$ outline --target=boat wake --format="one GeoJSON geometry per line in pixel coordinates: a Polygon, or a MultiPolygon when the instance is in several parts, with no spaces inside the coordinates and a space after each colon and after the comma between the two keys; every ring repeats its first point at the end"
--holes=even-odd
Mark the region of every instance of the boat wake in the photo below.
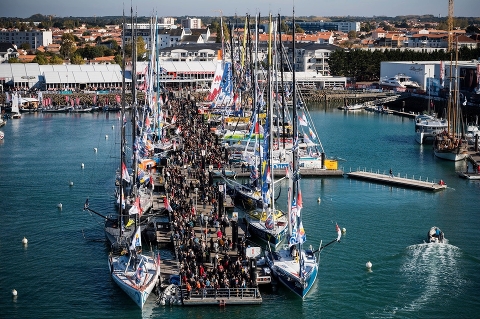
{"type": "Polygon", "coordinates": [[[447,243],[426,243],[414,245],[407,247],[405,254],[405,260],[400,269],[400,273],[405,279],[404,283],[399,288],[400,294],[397,300],[401,300],[404,305],[397,307],[391,307],[385,311],[395,317],[404,315],[408,317],[407,313],[416,313],[420,310],[426,310],[431,309],[443,304],[454,297],[460,294],[465,281],[462,275],[458,261],[461,255],[461,251],[458,247],[451,245],[447,243]]]}

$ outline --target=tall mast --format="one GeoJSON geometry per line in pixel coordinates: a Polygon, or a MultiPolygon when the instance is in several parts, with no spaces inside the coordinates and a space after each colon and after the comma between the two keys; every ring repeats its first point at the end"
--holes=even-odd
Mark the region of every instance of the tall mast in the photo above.
{"type": "Polygon", "coordinates": [[[122,220],[123,222],[123,202],[124,198],[123,175],[123,168],[125,157],[125,143],[124,139],[125,135],[125,127],[124,123],[125,109],[126,98],[125,89],[126,84],[125,77],[126,60],[125,41],[125,36],[126,24],[125,15],[123,11],[123,31],[122,60],[122,70],[123,68],[122,77],[122,87],[121,110],[121,119],[122,123],[120,127],[121,134],[120,141],[120,175],[119,198],[119,222],[120,238],[123,234],[122,220]]]}

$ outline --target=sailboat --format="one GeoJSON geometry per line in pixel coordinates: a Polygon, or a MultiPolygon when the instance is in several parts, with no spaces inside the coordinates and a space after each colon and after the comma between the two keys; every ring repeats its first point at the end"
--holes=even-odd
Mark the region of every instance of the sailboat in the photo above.
{"type": "Polygon", "coordinates": [[[19,108],[20,101],[21,97],[19,95],[15,94],[13,94],[12,97],[12,103],[11,110],[12,116],[11,114],[12,119],[19,119],[21,118],[21,114],[19,108]]]}
{"type": "MultiPolygon", "coordinates": [[[[248,228],[250,233],[276,247],[285,239],[288,224],[286,215],[281,211],[275,208],[274,192],[275,186],[272,166],[273,158],[273,133],[272,129],[273,125],[273,108],[271,72],[272,50],[269,44],[268,86],[269,86],[268,94],[267,115],[265,126],[266,135],[264,136],[263,159],[261,166],[262,172],[261,171],[262,179],[261,189],[262,197],[262,208],[247,212],[246,217],[248,228]]],[[[272,35],[272,22],[270,17],[270,40],[272,35]]]]}
{"type": "Polygon", "coordinates": [[[436,135],[434,143],[434,153],[436,157],[452,161],[459,161],[465,159],[468,155],[468,140],[462,136],[463,127],[461,117],[461,112],[459,100],[458,79],[458,49],[456,55],[455,77],[452,77],[452,63],[450,63],[450,79],[449,83],[450,89],[447,111],[448,129],[436,135]],[[452,92],[452,81],[454,86],[453,93],[452,92]]]}
{"type": "MultiPolygon", "coordinates": [[[[132,237],[126,236],[123,226],[118,227],[119,235],[112,246],[112,250],[108,258],[109,266],[112,278],[119,287],[142,309],[146,301],[156,285],[158,284],[160,276],[160,259],[158,254],[157,259],[141,254],[141,250],[140,209],[140,196],[134,192],[135,200],[128,212],[128,216],[132,215],[135,216],[135,231],[132,237]]],[[[129,181],[130,178],[124,162],[125,152],[125,125],[123,125],[121,130],[122,134],[121,145],[121,178],[119,187],[120,191],[119,217],[122,222],[124,215],[123,191],[124,180],[129,181]]],[[[122,105],[121,113],[125,114],[125,79],[123,76],[122,105]]],[[[109,232],[110,227],[105,227],[106,236],[113,234],[109,232]]],[[[123,64],[125,71],[125,58],[123,64]]]]}
{"type": "MultiPolygon", "coordinates": [[[[109,269],[113,280],[142,310],[146,301],[153,290],[160,280],[160,260],[159,255],[155,256],[148,256],[141,253],[141,249],[142,245],[141,240],[140,217],[141,213],[140,196],[135,185],[130,187],[130,202],[126,204],[125,195],[126,191],[131,184],[131,179],[125,163],[126,151],[126,143],[125,139],[126,127],[125,112],[126,106],[125,89],[126,91],[125,74],[122,79],[121,115],[122,123],[120,131],[120,172],[117,181],[119,200],[117,207],[118,211],[116,216],[105,216],[90,209],[88,200],[85,202],[84,209],[103,217],[105,220],[105,235],[111,247],[111,252],[108,257],[109,269]]],[[[123,51],[123,65],[122,69],[125,70],[125,48],[123,51]]]]}
{"type": "MultiPolygon", "coordinates": [[[[289,167],[289,184],[288,199],[287,203],[288,207],[288,244],[283,245],[281,249],[274,251],[270,249],[265,252],[266,261],[272,271],[273,275],[285,286],[298,296],[304,298],[311,289],[317,279],[319,256],[321,250],[332,243],[340,241],[341,234],[340,229],[337,224],[337,229],[338,237],[323,247],[321,242],[318,250],[308,249],[304,249],[303,246],[306,241],[306,234],[303,225],[301,212],[303,207],[303,202],[300,187],[300,176],[298,164],[298,140],[299,142],[297,107],[293,107],[293,130],[294,146],[292,150],[293,161],[289,167]]],[[[296,93],[295,70],[292,71],[293,87],[293,105],[296,105],[296,93]]],[[[295,59],[295,41],[293,41],[294,61],[295,59]]],[[[295,20],[293,17],[293,26],[295,20]]]]}

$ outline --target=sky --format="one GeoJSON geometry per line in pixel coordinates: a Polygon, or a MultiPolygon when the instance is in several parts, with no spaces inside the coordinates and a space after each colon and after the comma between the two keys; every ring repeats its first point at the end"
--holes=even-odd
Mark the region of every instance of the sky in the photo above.
{"type": "MultiPolygon", "coordinates": [[[[155,0],[129,0],[125,1],[115,0],[20,0],[9,1],[6,5],[7,0],[1,0],[0,9],[0,17],[12,17],[27,18],[37,13],[62,17],[122,16],[124,5],[126,15],[130,14],[130,6],[140,16],[174,17],[179,16],[199,17],[204,16],[232,16],[236,14],[240,16],[260,14],[265,17],[269,13],[291,16],[293,5],[295,9],[295,16],[363,16],[367,17],[380,16],[415,15],[431,14],[437,16],[445,17],[448,12],[448,0],[293,0],[179,0],[175,1],[155,0]]],[[[454,16],[461,17],[480,17],[480,0],[455,0],[454,16]]]]}

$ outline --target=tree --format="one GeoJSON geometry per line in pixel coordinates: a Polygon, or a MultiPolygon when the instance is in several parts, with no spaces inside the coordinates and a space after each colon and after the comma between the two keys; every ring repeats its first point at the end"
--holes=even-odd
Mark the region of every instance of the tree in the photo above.
{"type": "Polygon", "coordinates": [[[351,39],[356,39],[357,37],[357,32],[353,30],[352,30],[348,32],[348,38],[351,39]]]}
{"type": "Polygon", "coordinates": [[[71,63],[77,65],[83,65],[85,62],[83,58],[78,54],[74,54],[71,59],[71,63]]]}
{"type": "Polygon", "coordinates": [[[21,63],[21,62],[18,57],[11,57],[10,59],[9,57],[8,63],[21,63]]]}
{"type": "Polygon", "coordinates": [[[68,57],[76,51],[76,45],[75,40],[73,34],[69,33],[64,33],[62,36],[61,41],[60,54],[62,54],[64,58],[68,57]]]}
{"type": "Polygon", "coordinates": [[[22,43],[20,46],[20,48],[27,51],[31,49],[31,45],[28,43],[22,43]]]}
{"type": "Polygon", "coordinates": [[[299,33],[304,34],[305,32],[297,23],[295,26],[295,33],[299,33]]]}
{"type": "Polygon", "coordinates": [[[47,65],[49,61],[48,60],[46,56],[43,52],[39,52],[35,55],[37,56],[31,61],[34,63],[38,63],[40,65],[47,65]]]}
{"type": "Polygon", "coordinates": [[[56,55],[53,55],[50,59],[49,64],[54,65],[59,65],[63,64],[64,61],[63,60],[60,56],[56,55]]]}

